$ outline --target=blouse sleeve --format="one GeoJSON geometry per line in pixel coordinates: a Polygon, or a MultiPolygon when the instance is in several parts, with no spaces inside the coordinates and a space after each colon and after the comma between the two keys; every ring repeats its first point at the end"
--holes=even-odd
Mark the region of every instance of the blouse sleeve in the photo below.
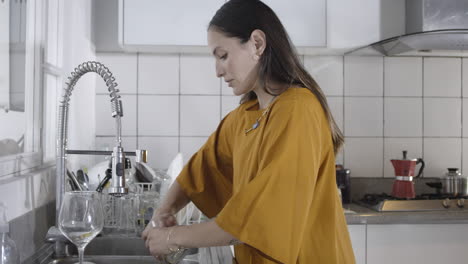
{"type": "Polygon", "coordinates": [[[333,151],[326,142],[330,134],[323,112],[320,106],[291,101],[287,104],[279,105],[275,112],[272,108],[271,116],[276,115],[267,122],[268,128],[265,132],[262,145],[259,151],[259,169],[255,177],[229,200],[217,217],[215,221],[221,228],[246,244],[255,248],[275,260],[282,263],[296,263],[305,229],[310,206],[316,193],[315,186],[325,151],[333,151]]]}
{"type": "Polygon", "coordinates": [[[229,139],[232,132],[232,126],[234,115],[234,111],[226,116],[221,122],[216,131],[209,137],[207,141],[196,154],[194,154],[178,176],[177,181],[185,193],[196,206],[208,217],[213,217],[218,214],[232,195],[232,150],[231,143],[229,139]]]}

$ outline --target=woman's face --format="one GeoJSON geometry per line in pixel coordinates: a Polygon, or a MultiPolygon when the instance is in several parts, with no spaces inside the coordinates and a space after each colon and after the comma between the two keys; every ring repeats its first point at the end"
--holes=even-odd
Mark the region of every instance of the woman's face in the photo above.
{"type": "Polygon", "coordinates": [[[251,40],[242,44],[238,38],[231,37],[227,37],[215,30],[210,29],[208,32],[208,45],[214,56],[216,61],[216,73],[217,77],[223,77],[224,81],[232,88],[235,95],[241,95],[249,92],[253,90],[257,75],[256,67],[258,64],[258,56],[255,58],[255,46],[251,40]]]}

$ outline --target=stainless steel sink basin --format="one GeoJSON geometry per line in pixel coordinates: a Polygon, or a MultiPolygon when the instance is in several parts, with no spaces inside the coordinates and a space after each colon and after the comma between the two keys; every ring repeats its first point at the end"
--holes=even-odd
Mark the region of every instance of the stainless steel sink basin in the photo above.
{"type": "MultiPolygon", "coordinates": [[[[96,264],[130,264],[128,263],[137,264],[158,264],[163,263],[150,256],[94,256],[86,257],[85,255],[84,262],[88,261],[92,262],[96,264]]],[[[47,263],[49,264],[73,264],[78,262],[78,258],[66,258],[64,259],[57,259],[47,263]]],[[[192,260],[186,260],[179,261],[179,264],[198,264],[198,261],[192,260]]]]}
{"type": "MultiPolygon", "coordinates": [[[[163,263],[152,257],[146,248],[143,239],[136,237],[97,237],[86,247],[83,260],[97,264],[126,264],[130,263],[135,264],[158,264],[163,263]]],[[[76,247],[69,243],[67,251],[70,257],[52,259],[52,258],[40,263],[47,264],[73,264],[78,262],[77,251],[76,247]]],[[[198,249],[191,249],[186,259],[181,261],[180,264],[198,264],[198,256],[193,254],[198,253],[198,249]]]]}
{"type": "MultiPolygon", "coordinates": [[[[92,240],[85,249],[85,255],[104,255],[111,256],[115,255],[138,256],[150,256],[148,249],[146,249],[144,241],[140,238],[136,237],[116,237],[109,236],[105,237],[98,237],[92,240]]],[[[77,248],[73,245],[69,245],[69,251],[70,255],[77,255],[77,248]]]]}

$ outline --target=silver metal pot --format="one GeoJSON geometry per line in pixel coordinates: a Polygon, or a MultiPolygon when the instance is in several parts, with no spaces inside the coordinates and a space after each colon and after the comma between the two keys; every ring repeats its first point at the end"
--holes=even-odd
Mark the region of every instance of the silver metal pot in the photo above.
{"type": "Polygon", "coordinates": [[[445,175],[445,177],[441,178],[442,186],[442,193],[445,194],[455,196],[468,196],[468,186],[467,182],[468,182],[467,178],[462,175],[459,171],[458,168],[448,168],[448,171],[445,175]]]}

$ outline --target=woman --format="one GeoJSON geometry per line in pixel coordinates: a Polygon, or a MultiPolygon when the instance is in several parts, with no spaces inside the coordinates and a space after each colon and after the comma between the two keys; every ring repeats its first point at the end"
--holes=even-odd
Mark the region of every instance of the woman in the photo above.
{"type": "Polygon", "coordinates": [[[205,144],[190,160],[173,185],[164,201],[153,217],[153,226],[148,226],[142,235],[152,254],[156,256],[167,254],[180,248],[195,248],[226,245],[235,245],[235,257],[238,264],[287,263],[355,263],[346,223],[336,186],[335,173],[335,155],[343,143],[343,137],[330,112],[325,97],[315,81],[304,69],[295,53],[284,28],[274,12],[259,0],[230,0],[219,9],[208,26],[208,43],[216,61],[216,74],[227,82],[236,95],[242,95],[241,105],[227,115],[205,144]],[[186,205],[190,200],[207,216],[214,219],[209,222],[187,226],[177,226],[173,215],[186,205]]]}

